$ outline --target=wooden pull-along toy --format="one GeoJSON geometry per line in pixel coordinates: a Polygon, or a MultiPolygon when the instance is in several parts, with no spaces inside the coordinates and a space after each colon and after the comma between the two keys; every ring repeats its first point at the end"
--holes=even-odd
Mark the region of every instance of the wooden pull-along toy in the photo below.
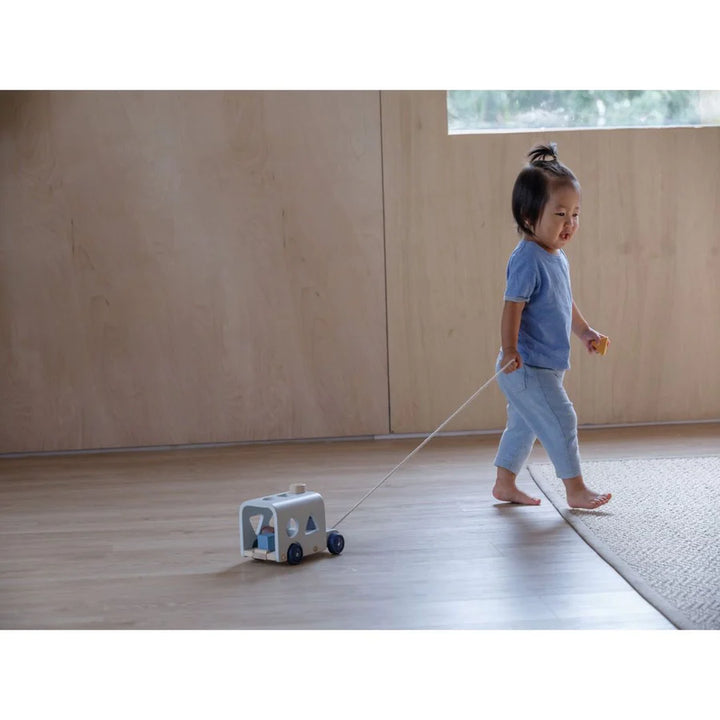
{"type": "Polygon", "coordinates": [[[334,555],[340,554],[344,547],[344,537],[334,529],[326,530],[324,501],[319,493],[306,490],[306,484],[298,483],[290,486],[289,491],[250,500],[243,503],[239,511],[241,551],[244,556],[256,559],[287,563],[291,565],[298,565],[306,555],[322,552],[326,548],[334,555]]]}
{"type": "MultiPolygon", "coordinates": [[[[324,500],[319,493],[307,490],[305,484],[300,483],[292,484],[288,491],[246,501],[239,507],[240,542],[242,555],[250,558],[298,565],[305,556],[328,550],[333,555],[341,554],[345,545],[344,537],[336,529],[338,525],[439,432],[503,372],[515,361],[510,361],[473,393],[469,398],[368,492],[329,529],[326,528],[324,500]]],[[[608,338],[603,336],[593,343],[598,353],[604,355],[607,349],[608,338]]]]}

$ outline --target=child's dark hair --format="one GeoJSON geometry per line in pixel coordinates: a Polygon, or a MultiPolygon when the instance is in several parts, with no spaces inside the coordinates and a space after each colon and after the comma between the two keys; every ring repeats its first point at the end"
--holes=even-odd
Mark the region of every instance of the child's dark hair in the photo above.
{"type": "Polygon", "coordinates": [[[577,179],[570,169],[558,161],[557,144],[552,142],[547,145],[537,145],[528,153],[529,163],[521,170],[514,184],[512,195],[512,210],[519,234],[525,234],[530,237],[534,237],[533,229],[539,220],[548,198],[551,184],[570,184],[580,187],[577,179]]]}

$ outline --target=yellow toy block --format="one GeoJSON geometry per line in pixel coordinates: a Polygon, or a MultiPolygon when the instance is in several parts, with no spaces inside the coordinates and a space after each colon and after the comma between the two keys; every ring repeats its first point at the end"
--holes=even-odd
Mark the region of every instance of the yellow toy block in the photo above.
{"type": "Polygon", "coordinates": [[[605,336],[601,336],[600,340],[595,341],[592,343],[597,353],[601,355],[605,355],[607,351],[608,343],[608,338],[605,336]]]}

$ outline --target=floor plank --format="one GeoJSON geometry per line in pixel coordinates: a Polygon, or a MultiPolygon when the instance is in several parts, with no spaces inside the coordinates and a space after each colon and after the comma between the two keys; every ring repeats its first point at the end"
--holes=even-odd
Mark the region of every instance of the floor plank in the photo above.
{"type": "MultiPolygon", "coordinates": [[[[539,507],[508,506],[491,498],[497,436],[437,437],[341,523],[347,547],[340,557],[323,554],[306,558],[298,568],[243,559],[239,551],[237,510],[244,500],[284,490],[293,482],[303,482],[324,496],[329,525],[340,517],[421,441],[417,439],[279,444],[124,453],[0,459],[0,627],[35,629],[125,628],[190,629],[669,629],[673,627],[578,537],[546,499],[539,507]]],[[[718,423],[640,428],[583,430],[580,446],[585,459],[710,454],[720,451],[718,423]]],[[[539,493],[526,472],[520,483],[528,492],[539,493]]],[[[547,459],[538,445],[532,460],[547,459]]]]}

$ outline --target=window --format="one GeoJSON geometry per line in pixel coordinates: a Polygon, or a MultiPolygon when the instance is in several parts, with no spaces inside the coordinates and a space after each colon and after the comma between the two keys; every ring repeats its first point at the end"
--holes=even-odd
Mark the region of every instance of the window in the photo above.
{"type": "Polygon", "coordinates": [[[526,132],[538,129],[546,130],[720,125],[720,91],[694,90],[546,90],[475,91],[456,90],[447,92],[448,132],[452,134],[498,132],[526,132]]]}

